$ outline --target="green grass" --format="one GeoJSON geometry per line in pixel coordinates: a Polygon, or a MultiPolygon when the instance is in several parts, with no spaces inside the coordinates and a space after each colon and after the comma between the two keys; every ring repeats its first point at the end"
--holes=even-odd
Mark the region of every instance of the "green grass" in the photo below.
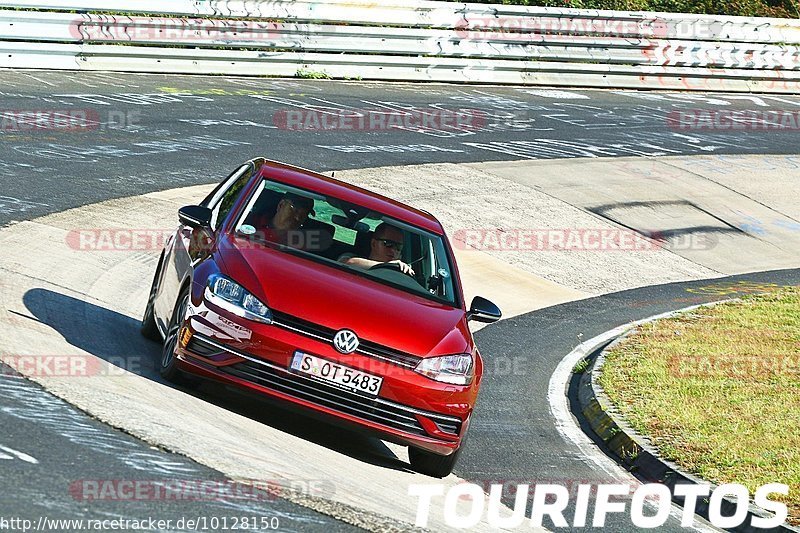
{"type": "Polygon", "coordinates": [[[589,364],[588,360],[584,358],[577,362],[573,368],[573,373],[577,374],[581,374],[585,372],[588,368],[589,364]]]}
{"type": "Polygon", "coordinates": [[[327,73],[323,71],[318,71],[307,69],[301,69],[296,70],[295,77],[305,79],[331,79],[331,76],[327,73]]]}
{"type": "Polygon", "coordinates": [[[787,483],[791,493],[782,500],[789,505],[791,523],[800,524],[800,286],[709,308],[703,308],[644,326],[640,332],[629,337],[609,353],[600,380],[605,391],[626,419],[636,430],[649,437],[664,457],[674,461],[683,468],[715,483],[742,483],[753,492],[758,486],[773,482],[787,483]]]}

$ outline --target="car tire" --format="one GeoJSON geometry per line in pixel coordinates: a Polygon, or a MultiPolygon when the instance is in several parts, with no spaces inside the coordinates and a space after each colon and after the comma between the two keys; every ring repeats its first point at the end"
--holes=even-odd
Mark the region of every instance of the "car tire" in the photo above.
{"type": "Polygon", "coordinates": [[[175,353],[179,339],[180,329],[190,301],[190,295],[188,287],[182,290],[177,300],[175,308],[164,340],[160,359],[159,370],[160,375],[166,380],[172,383],[190,387],[196,383],[178,368],[175,353]]]}
{"type": "Polygon", "coordinates": [[[409,449],[409,457],[412,468],[419,473],[433,477],[440,478],[446,477],[452,473],[461,451],[463,445],[450,455],[444,456],[411,447],[409,449]]]}
{"type": "Polygon", "coordinates": [[[140,327],[140,332],[144,337],[157,342],[162,342],[161,334],[157,326],[153,309],[155,297],[158,287],[157,285],[160,274],[164,253],[162,252],[158,262],[157,266],[151,286],[147,303],[140,327]]]}

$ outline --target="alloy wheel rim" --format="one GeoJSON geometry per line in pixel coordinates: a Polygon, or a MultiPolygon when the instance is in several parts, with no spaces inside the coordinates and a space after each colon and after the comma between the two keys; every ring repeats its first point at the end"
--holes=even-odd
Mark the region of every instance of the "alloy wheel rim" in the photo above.
{"type": "Polygon", "coordinates": [[[176,343],[177,335],[177,327],[170,330],[165,343],[162,353],[162,357],[161,362],[162,368],[167,368],[171,363],[174,356],[174,352],[176,343]]]}
{"type": "Polygon", "coordinates": [[[171,364],[174,357],[174,352],[176,347],[179,329],[184,317],[185,317],[189,295],[187,294],[183,299],[172,321],[165,341],[161,362],[162,368],[166,368],[171,364]]]}

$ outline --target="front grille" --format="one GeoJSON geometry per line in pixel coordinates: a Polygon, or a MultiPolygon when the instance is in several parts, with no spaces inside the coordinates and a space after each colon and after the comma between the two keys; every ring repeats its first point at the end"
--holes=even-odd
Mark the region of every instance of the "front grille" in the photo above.
{"type": "MultiPolygon", "coordinates": [[[[273,310],[273,324],[277,326],[332,344],[336,330],[301,319],[288,314],[273,310]]],[[[356,353],[388,362],[408,368],[415,368],[422,358],[366,340],[360,339],[359,346],[356,353]]]]}
{"type": "Polygon", "coordinates": [[[196,334],[194,334],[188,344],[186,348],[193,353],[206,357],[212,357],[224,353],[224,350],[218,348],[206,342],[196,334]]]}
{"type": "Polygon", "coordinates": [[[281,375],[273,370],[250,362],[246,362],[220,368],[222,371],[250,382],[329,408],[367,420],[415,434],[424,435],[424,430],[413,414],[388,406],[378,404],[370,398],[361,396],[321,383],[295,379],[291,374],[281,375]]]}
{"type": "Polygon", "coordinates": [[[441,430],[458,436],[461,429],[461,419],[417,409],[383,399],[366,396],[313,378],[297,374],[286,369],[232,349],[196,334],[202,344],[211,348],[228,352],[245,359],[242,363],[214,368],[216,370],[254,384],[292,396],[322,406],[388,427],[419,435],[428,435],[414,414],[421,415],[435,422],[441,430]]]}
{"type": "Polygon", "coordinates": [[[456,423],[449,421],[445,421],[437,419],[433,421],[438,425],[439,429],[447,433],[458,435],[460,431],[461,427],[460,421],[456,423]]]}

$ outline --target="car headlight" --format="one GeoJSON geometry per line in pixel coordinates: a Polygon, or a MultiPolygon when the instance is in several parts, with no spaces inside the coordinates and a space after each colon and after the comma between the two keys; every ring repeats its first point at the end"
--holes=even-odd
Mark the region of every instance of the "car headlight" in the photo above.
{"type": "Polygon", "coordinates": [[[457,354],[430,358],[420,361],[414,371],[440,382],[461,385],[468,385],[472,382],[474,375],[474,366],[473,357],[469,354],[457,354]]]}
{"type": "Polygon", "coordinates": [[[238,316],[251,320],[269,324],[272,324],[272,314],[269,308],[240,285],[229,278],[219,274],[214,274],[209,277],[203,297],[209,302],[238,316]]]}

